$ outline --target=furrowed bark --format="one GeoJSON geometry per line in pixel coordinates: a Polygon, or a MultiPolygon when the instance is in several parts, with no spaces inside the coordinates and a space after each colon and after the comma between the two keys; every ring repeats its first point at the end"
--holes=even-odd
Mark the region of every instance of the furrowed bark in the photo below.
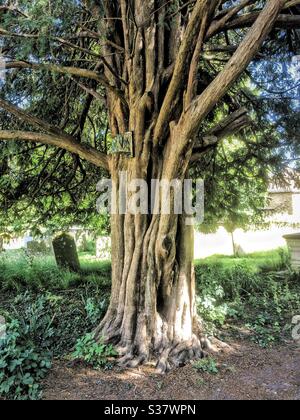
{"type": "MultiPolygon", "coordinates": [[[[104,336],[108,342],[115,343],[122,358],[119,363],[128,367],[134,367],[155,358],[158,362],[157,367],[163,373],[173,365],[180,366],[190,360],[202,357],[202,350],[198,334],[200,326],[195,307],[195,282],[193,262],[193,226],[186,225],[184,216],[159,214],[162,206],[162,197],[159,193],[156,204],[156,214],[151,218],[147,215],[116,214],[112,218],[112,253],[113,279],[111,303],[107,314],[96,332],[97,337],[104,336]]],[[[127,170],[128,181],[145,176],[140,170],[138,160],[127,161],[123,159],[114,158],[113,180],[119,188],[119,172],[127,170]]],[[[160,177],[163,177],[163,168],[161,164],[160,177]]],[[[184,177],[184,170],[178,176],[184,177]]],[[[170,169],[165,168],[166,173],[170,169]]]]}
{"type": "Polygon", "coordinates": [[[163,137],[167,126],[170,121],[170,110],[172,110],[173,104],[184,80],[187,70],[187,65],[188,65],[196,43],[204,12],[207,8],[208,4],[207,0],[198,0],[193,10],[192,15],[187,26],[183,40],[176,59],[174,71],[169,87],[161,108],[154,134],[154,144],[158,145],[163,137]]]}

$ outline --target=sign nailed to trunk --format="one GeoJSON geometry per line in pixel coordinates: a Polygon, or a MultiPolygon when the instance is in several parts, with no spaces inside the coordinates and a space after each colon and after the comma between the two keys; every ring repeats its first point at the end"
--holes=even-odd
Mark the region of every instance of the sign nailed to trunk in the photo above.
{"type": "Polygon", "coordinates": [[[123,153],[132,156],[130,157],[134,157],[134,149],[133,132],[127,132],[123,135],[120,134],[116,136],[112,139],[110,154],[121,153],[123,153]]]}

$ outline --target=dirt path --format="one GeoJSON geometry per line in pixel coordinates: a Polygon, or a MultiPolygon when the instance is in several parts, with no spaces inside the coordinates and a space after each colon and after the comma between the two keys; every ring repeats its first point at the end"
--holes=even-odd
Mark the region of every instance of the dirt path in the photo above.
{"type": "Polygon", "coordinates": [[[218,375],[214,375],[197,372],[191,365],[173,371],[164,376],[156,375],[153,367],[146,367],[136,370],[121,371],[115,368],[111,371],[97,371],[81,367],[69,368],[66,363],[57,363],[45,383],[44,399],[49,400],[131,400],[143,399],[156,400],[186,399],[197,400],[252,400],[256,399],[271,400],[300,400],[300,347],[292,343],[271,349],[263,350],[257,346],[247,341],[231,343],[232,349],[228,354],[218,355],[216,359],[220,370],[218,375]]]}

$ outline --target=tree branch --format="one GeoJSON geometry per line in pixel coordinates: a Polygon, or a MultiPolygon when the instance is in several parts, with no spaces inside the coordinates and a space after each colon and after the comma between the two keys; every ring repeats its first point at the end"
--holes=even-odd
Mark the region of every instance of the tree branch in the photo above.
{"type": "Polygon", "coordinates": [[[244,0],[238,5],[230,9],[221,19],[213,21],[207,33],[206,38],[208,39],[218,32],[222,29],[223,29],[227,22],[236,15],[247,6],[256,2],[256,0],[244,0]]]}
{"type": "MultiPolygon", "coordinates": [[[[235,29],[240,29],[250,27],[256,20],[261,12],[254,12],[239,17],[232,21],[226,24],[219,32],[224,30],[235,29]]],[[[300,16],[296,15],[280,14],[275,22],[275,28],[282,29],[300,29],[300,16]]]]}
{"type": "Polygon", "coordinates": [[[0,130],[0,140],[5,140],[22,141],[46,144],[47,145],[54,146],[72,153],[77,155],[98,167],[100,167],[106,170],[109,170],[108,156],[87,145],[78,142],[74,139],[70,139],[63,137],[41,133],[32,132],[16,131],[10,131],[0,130]]]}
{"type": "Polygon", "coordinates": [[[251,120],[248,114],[248,110],[244,107],[231,114],[219,123],[204,136],[202,145],[193,149],[193,153],[190,162],[193,163],[197,161],[202,158],[205,153],[218,145],[220,141],[230,136],[239,132],[251,124],[251,120]]]}
{"type": "Polygon", "coordinates": [[[291,0],[289,1],[288,1],[284,7],[284,9],[287,9],[293,7],[297,5],[300,5],[300,0],[291,0]]]}
{"type": "Polygon", "coordinates": [[[241,129],[250,124],[251,120],[248,114],[247,108],[243,107],[238,110],[232,113],[227,117],[210,130],[208,133],[209,136],[216,136],[220,140],[239,131],[241,129]]]}
{"type": "Polygon", "coordinates": [[[73,77],[71,77],[71,80],[75,83],[83,90],[91,95],[97,100],[101,102],[103,106],[105,104],[105,100],[104,96],[99,93],[94,89],[85,85],[77,80],[73,77]]]}
{"type": "Polygon", "coordinates": [[[72,139],[72,137],[59,128],[48,123],[36,117],[29,114],[23,110],[9,102],[4,100],[5,99],[0,98],[0,107],[19,118],[20,119],[49,133],[60,136],[60,137],[72,139]]]}
{"type": "Polygon", "coordinates": [[[10,12],[15,13],[26,18],[28,18],[29,17],[20,10],[19,9],[12,6],[0,6],[0,12],[10,12]]]}
{"type": "MultiPolygon", "coordinates": [[[[126,86],[127,82],[118,75],[111,66],[103,55],[93,52],[88,49],[72,43],[69,41],[62,38],[49,36],[48,39],[61,44],[70,48],[86,53],[86,54],[97,58],[103,62],[103,63],[111,73],[114,77],[126,86]]],[[[17,38],[34,39],[38,40],[40,36],[35,34],[17,33],[10,32],[0,27],[0,35],[6,37],[17,38]]]]}
{"type": "Polygon", "coordinates": [[[208,13],[206,10],[202,21],[200,30],[196,46],[191,63],[190,67],[187,87],[186,98],[186,104],[190,104],[196,95],[197,89],[197,76],[200,57],[202,51],[206,28],[207,24],[208,13]]]}
{"type": "Polygon", "coordinates": [[[57,73],[70,75],[94,80],[100,83],[109,90],[110,90],[116,94],[126,106],[128,106],[127,102],[123,95],[123,92],[115,86],[111,84],[107,78],[97,72],[91,70],[83,69],[75,67],[66,67],[48,63],[46,64],[41,63],[37,64],[24,61],[13,61],[9,62],[5,62],[5,69],[31,69],[38,70],[42,69],[55,72],[57,73]]]}
{"type": "Polygon", "coordinates": [[[241,43],[233,56],[229,61],[224,68],[214,80],[201,95],[196,98],[186,112],[182,116],[179,122],[180,130],[185,142],[190,141],[196,135],[203,120],[207,115],[223,97],[230,88],[245,70],[253,58],[258,52],[261,46],[271,30],[282,8],[287,0],[269,0],[250,31],[241,43]]]}
{"type": "Polygon", "coordinates": [[[173,103],[180,88],[183,78],[185,77],[187,64],[191,55],[193,48],[198,37],[202,19],[201,18],[205,10],[205,6],[207,6],[207,0],[197,0],[196,6],[195,5],[184,36],[177,58],[172,79],[160,111],[154,134],[154,145],[158,144],[169,121],[170,113],[173,103]]]}

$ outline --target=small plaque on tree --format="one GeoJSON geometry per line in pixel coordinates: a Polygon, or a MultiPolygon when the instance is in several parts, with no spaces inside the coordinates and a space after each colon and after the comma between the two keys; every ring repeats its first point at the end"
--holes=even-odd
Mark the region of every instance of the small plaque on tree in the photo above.
{"type": "Polygon", "coordinates": [[[133,132],[128,132],[123,135],[120,134],[116,136],[112,139],[111,149],[111,153],[113,154],[118,153],[122,153],[130,155],[132,157],[134,157],[133,132]]]}

